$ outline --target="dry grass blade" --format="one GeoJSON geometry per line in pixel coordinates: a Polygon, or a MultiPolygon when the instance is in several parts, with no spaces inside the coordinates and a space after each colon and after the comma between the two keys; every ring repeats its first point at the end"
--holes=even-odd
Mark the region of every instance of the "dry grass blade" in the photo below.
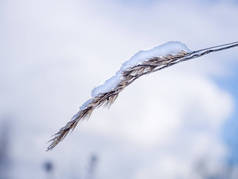
{"type": "Polygon", "coordinates": [[[142,63],[130,68],[123,72],[123,77],[118,85],[112,90],[106,93],[102,93],[91,99],[87,105],[82,109],[62,128],[57,132],[49,142],[51,143],[47,149],[48,150],[52,149],[67,136],[69,132],[74,130],[80,120],[84,119],[90,116],[94,109],[103,105],[108,106],[112,105],[122,90],[129,85],[134,81],[140,77],[147,74],[158,71],[178,63],[192,59],[214,52],[224,50],[229,48],[238,47],[238,42],[234,42],[232,43],[226,44],[208,48],[190,52],[188,53],[184,51],[180,51],[178,54],[174,55],[168,54],[167,56],[159,57],[154,57],[147,60],[142,63]]]}

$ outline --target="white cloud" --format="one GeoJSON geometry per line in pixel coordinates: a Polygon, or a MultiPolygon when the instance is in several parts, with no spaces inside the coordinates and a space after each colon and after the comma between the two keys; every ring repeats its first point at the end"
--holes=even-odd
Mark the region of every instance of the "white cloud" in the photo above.
{"type": "MultiPolygon", "coordinates": [[[[0,79],[3,87],[1,91],[1,113],[12,111],[17,117],[18,129],[13,151],[19,162],[34,161],[35,165],[39,165],[47,157],[51,158],[58,163],[57,168],[64,177],[70,177],[68,173],[72,170],[77,174],[77,165],[82,171],[90,153],[95,152],[99,154],[98,178],[167,178],[174,178],[178,176],[189,178],[194,175],[194,162],[205,156],[212,162],[222,159],[226,154],[226,150],[218,136],[219,130],[222,124],[232,112],[232,97],[224,91],[212,81],[213,75],[223,75],[229,72],[228,66],[235,51],[220,53],[175,66],[152,75],[140,79],[124,91],[109,111],[100,109],[93,114],[89,122],[84,121],[79,128],[51,153],[44,153],[43,148],[49,135],[63,125],[67,121],[90,94],[91,89],[115,73],[123,62],[139,50],[149,48],[169,40],[180,40],[188,45],[192,50],[226,42],[237,40],[238,22],[232,18],[238,15],[237,6],[223,2],[212,5],[186,2],[160,2],[144,7],[128,7],[118,3],[103,1],[88,2],[84,1],[13,1],[5,3],[2,7],[4,14],[1,19],[5,26],[0,31],[4,35],[0,44],[2,50],[0,63],[1,67],[1,75],[0,79]],[[28,144],[32,146],[30,150],[25,148],[28,144]]],[[[25,167],[17,169],[23,173],[19,178],[25,178],[25,167]]],[[[31,171],[39,172],[37,167],[31,171]]]]}

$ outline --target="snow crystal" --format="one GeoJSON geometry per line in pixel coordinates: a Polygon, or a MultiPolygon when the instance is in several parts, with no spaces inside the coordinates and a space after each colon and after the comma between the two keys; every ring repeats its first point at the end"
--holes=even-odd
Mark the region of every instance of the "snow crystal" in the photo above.
{"type": "Polygon", "coordinates": [[[92,98],[88,100],[84,103],[83,104],[80,108],[80,110],[83,110],[87,108],[89,104],[93,101],[92,98]]]}
{"type": "Polygon", "coordinates": [[[92,97],[94,97],[101,93],[104,93],[112,90],[113,89],[120,83],[122,75],[121,73],[116,73],[114,76],[104,82],[104,84],[97,87],[92,90],[92,97]]]}
{"type": "Polygon", "coordinates": [[[138,52],[127,61],[123,63],[120,70],[121,72],[124,71],[129,68],[137,65],[151,58],[156,57],[160,57],[168,55],[168,54],[175,55],[182,51],[190,52],[191,50],[184,44],[180,42],[172,41],[155,47],[149,50],[141,51],[138,52]]]}
{"type": "Polygon", "coordinates": [[[154,57],[161,57],[166,56],[170,54],[175,55],[182,51],[188,52],[192,51],[184,44],[180,42],[176,41],[172,41],[155,47],[149,50],[141,51],[138,52],[127,61],[123,63],[120,69],[114,76],[107,80],[101,85],[93,89],[91,94],[93,98],[94,97],[102,93],[105,93],[110,91],[114,89],[120,82],[122,77],[122,73],[129,68],[130,68],[142,63],[147,60],[154,57]]]}

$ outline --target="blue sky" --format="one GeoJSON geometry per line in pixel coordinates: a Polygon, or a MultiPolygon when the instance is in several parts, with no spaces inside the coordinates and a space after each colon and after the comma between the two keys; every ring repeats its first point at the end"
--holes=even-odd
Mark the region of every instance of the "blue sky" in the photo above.
{"type": "Polygon", "coordinates": [[[234,110],[230,119],[225,122],[224,125],[222,133],[225,143],[229,146],[231,153],[230,160],[231,160],[236,163],[238,162],[238,155],[237,151],[238,147],[238,141],[236,137],[238,134],[238,113],[236,109],[237,109],[238,103],[238,78],[238,74],[236,69],[238,65],[236,62],[232,68],[231,66],[231,74],[225,78],[221,78],[217,79],[216,80],[219,85],[230,93],[233,97],[235,105],[235,109],[234,110]]]}

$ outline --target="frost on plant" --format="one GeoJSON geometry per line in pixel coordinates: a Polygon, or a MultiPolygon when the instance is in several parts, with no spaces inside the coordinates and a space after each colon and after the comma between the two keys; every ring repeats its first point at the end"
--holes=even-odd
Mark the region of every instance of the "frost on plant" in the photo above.
{"type": "Polygon", "coordinates": [[[58,131],[50,141],[51,142],[47,150],[53,149],[59,142],[63,140],[68,133],[75,128],[80,120],[90,116],[94,109],[103,105],[107,105],[110,106],[116,99],[121,91],[137,79],[142,76],[150,73],[155,72],[178,63],[192,59],[214,52],[219,51],[238,46],[238,42],[235,42],[203,49],[195,51],[191,51],[186,45],[180,42],[173,41],[155,47],[149,50],[140,51],[130,58],[128,61],[124,62],[118,72],[116,72],[114,76],[107,80],[101,85],[93,89],[91,95],[92,97],[81,106],[79,111],[72,118],[67,124],[58,131]]]}

